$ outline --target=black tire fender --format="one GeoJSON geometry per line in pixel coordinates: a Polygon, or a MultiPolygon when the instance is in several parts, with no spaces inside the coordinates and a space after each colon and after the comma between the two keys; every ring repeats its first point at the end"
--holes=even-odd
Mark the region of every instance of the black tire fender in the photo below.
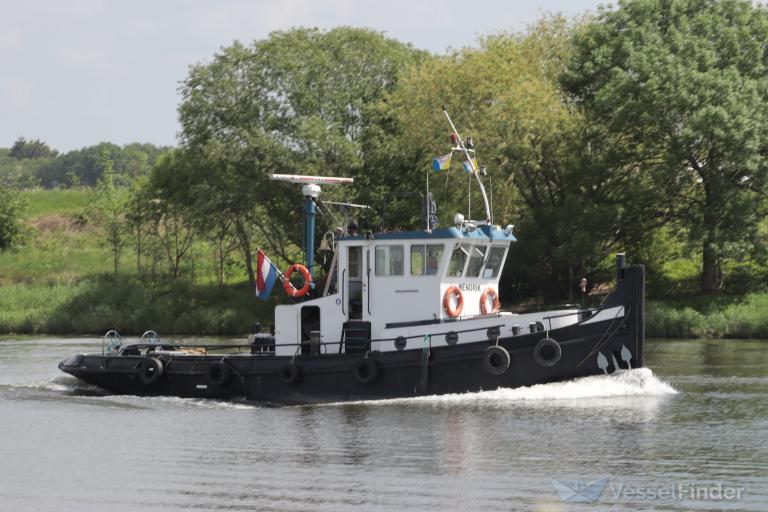
{"type": "Polygon", "coordinates": [[[370,384],[376,381],[379,375],[379,366],[377,362],[370,358],[365,358],[358,362],[353,371],[353,375],[356,381],[362,384],[370,384]]]}
{"type": "Polygon", "coordinates": [[[220,387],[226,385],[229,381],[232,373],[229,365],[221,361],[213,361],[205,370],[205,375],[208,385],[212,387],[220,387]]]}
{"type": "Polygon", "coordinates": [[[491,375],[499,376],[504,374],[509,368],[511,361],[509,353],[503,346],[493,345],[485,349],[482,359],[483,368],[491,375]]]}
{"type": "Polygon", "coordinates": [[[288,364],[282,368],[280,372],[280,380],[286,384],[293,384],[299,381],[301,377],[301,371],[300,367],[294,364],[288,364]]]}
{"type": "Polygon", "coordinates": [[[556,365],[560,360],[562,356],[562,349],[559,343],[552,338],[545,337],[538,341],[534,347],[533,354],[535,360],[541,367],[551,367],[556,365]]]}
{"type": "Polygon", "coordinates": [[[153,357],[145,359],[140,363],[137,369],[139,380],[146,386],[152,385],[158,382],[162,377],[164,370],[164,364],[158,359],[153,357]]]}

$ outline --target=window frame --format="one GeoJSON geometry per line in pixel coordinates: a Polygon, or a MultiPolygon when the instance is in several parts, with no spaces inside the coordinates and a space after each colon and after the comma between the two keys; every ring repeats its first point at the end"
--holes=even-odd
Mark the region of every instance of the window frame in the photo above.
{"type": "Polygon", "coordinates": [[[350,279],[358,280],[362,279],[363,269],[362,261],[363,249],[363,245],[351,245],[347,247],[347,269],[350,279]],[[353,275],[352,271],[353,265],[352,252],[359,251],[357,258],[354,259],[354,266],[357,270],[357,273],[353,275]]]}
{"type": "Polygon", "coordinates": [[[489,243],[485,243],[481,244],[470,244],[473,251],[479,250],[479,247],[484,247],[485,249],[480,262],[478,270],[478,274],[473,276],[468,275],[469,270],[473,257],[474,256],[470,255],[466,263],[464,271],[461,277],[468,279],[483,279],[482,275],[489,252],[489,247],[493,246],[489,243]]]}
{"type": "Polygon", "coordinates": [[[505,262],[505,259],[509,246],[504,245],[490,244],[488,247],[480,274],[480,278],[486,280],[493,280],[497,279],[500,275],[502,269],[505,262]],[[496,249],[501,249],[501,257],[499,262],[499,266],[495,270],[494,275],[490,277],[485,277],[486,272],[488,263],[490,260],[490,253],[496,249]]]}
{"type": "Polygon", "coordinates": [[[445,253],[446,245],[445,243],[428,243],[414,243],[410,245],[409,254],[409,272],[412,277],[430,277],[441,276],[441,269],[443,257],[445,253]],[[428,265],[430,248],[439,248],[439,255],[437,258],[437,267],[434,272],[428,274],[428,265]],[[413,272],[414,268],[413,263],[414,248],[420,248],[423,250],[422,259],[421,273],[417,274],[413,272]]]}
{"type": "Polygon", "coordinates": [[[405,244],[381,244],[374,246],[374,274],[376,278],[383,277],[381,278],[392,277],[401,277],[405,276],[405,244]],[[399,248],[402,255],[402,265],[401,272],[398,274],[389,272],[392,268],[392,248],[399,248]],[[384,274],[378,274],[378,259],[379,249],[386,249],[385,269],[388,272],[384,274]]]}
{"type": "Polygon", "coordinates": [[[448,264],[444,274],[445,277],[458,278],[462,278],[468,262],[471,255],[467,252],[466,247],[471,247],[473,244],[469,244],[460,242],[456,242],[451,252],[451,256],[448,264]],[[459,269],[457,275],[449,274],[454,255],[456,253],[457,249],[464,254],[464,259],[463,263],[459,269]]]}

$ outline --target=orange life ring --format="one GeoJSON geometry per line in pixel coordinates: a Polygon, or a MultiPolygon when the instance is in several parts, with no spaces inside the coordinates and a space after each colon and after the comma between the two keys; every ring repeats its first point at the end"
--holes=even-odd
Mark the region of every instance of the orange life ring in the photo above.
{"type": "Polygon", "coordinates": [[[294,264],[285,272],[283,280],[283,285],[284,289],[289,296],[296,298],[304,296],[310,289],[312,281],[312,277],[309,271],[305,266],[298,264],[294,264]],[[297,290],[290,281],[290,278],[295,271],[299,271],[301,273],[303,280],[303,286],[297,290]]]}
{"type": "Polygon", "coordinates": [[[492,288],[489,287],[485,289],[480,298],[480,309],[482,314],[485,315],[493,313],[497,313],[500,309],[500,303],[497,292],[492,288]],[[489,312],[489,298],[492,299],[492,305],[489,312]]]}
{"type": "Polygon", "coordinates": [[[451,285],[445,291],[443,299],[443,306],[447,315],[452,318],[458,317],[461,313],[463,309],[464,301],[463,295],[461,289],[456,285],[451,285]],[[451,301],[452,297],[455,297],[456,305],[454,306],[451,301]]]}

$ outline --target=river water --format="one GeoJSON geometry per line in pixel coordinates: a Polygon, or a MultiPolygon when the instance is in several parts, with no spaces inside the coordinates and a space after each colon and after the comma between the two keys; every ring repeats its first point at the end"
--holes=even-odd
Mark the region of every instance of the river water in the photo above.
{"type": "Polygon", "coordinates": [[[108,396],[58,372],[56,363],[72,353],[98,350],[97,339],[0,338],[0,511],[267,510],[552,510],[768,510],[768,342],[738,341],[650,341],[647,348],[647,369],[527,388],[451,396],[335,405],[270,408],[249,404],[185,399],[108,396]]]}

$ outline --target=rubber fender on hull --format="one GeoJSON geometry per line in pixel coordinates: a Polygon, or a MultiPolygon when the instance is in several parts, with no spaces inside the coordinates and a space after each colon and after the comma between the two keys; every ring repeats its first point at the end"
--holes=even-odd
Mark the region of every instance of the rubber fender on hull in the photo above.
{"type": "Polygon", "coordinates": [[[497,345],[494,345],[487,348],[484,352],[482,360],[484,370],[492,375],[499,376],[505,374],[509,367],[511,360],[509,353],[505,348],[497,345]]]}
{"type": "Polygon", "coordinates": [[[299,381],[301,377],[301,370],[297,365],[293,364],[287,364],[280,372],[280,377],[281,381],[287,384],[293,384],[299,381]]]}
{"type": "Polygon", "coordinates": [[[560,360],[562,356],[562,349],[559,343],[552,338],[544,337],[534,346],[533,354],[535,360],[541,367],[551,367],[557,364],[560,360]]]}
{"type": "Polygon", "coordinates": [[[212,387],[220,387],[225,385],[229,382],[231,375],[231,368],[223,362],[219,361],[215,361],[208,366],[205,370],[205,375],[208,385],[212,387]]]}
{"type": "Polygon", "coordinates": [[[358,362],[353,371],[353,375],[356,381],[362,384],[370,384],[374,382],[378,379],[379,371],[378,363],[374,360],[369,358],[365,358],[358,362]]]}
{"type": "Polygon", "coordinates": [[[157,383],[159,381],[163,374],[164,367],[162,361],[156,358],[149,358],[142,361],[138,366],[137,370],[139,379],[141,383],[147,386],[157,383]]]}

